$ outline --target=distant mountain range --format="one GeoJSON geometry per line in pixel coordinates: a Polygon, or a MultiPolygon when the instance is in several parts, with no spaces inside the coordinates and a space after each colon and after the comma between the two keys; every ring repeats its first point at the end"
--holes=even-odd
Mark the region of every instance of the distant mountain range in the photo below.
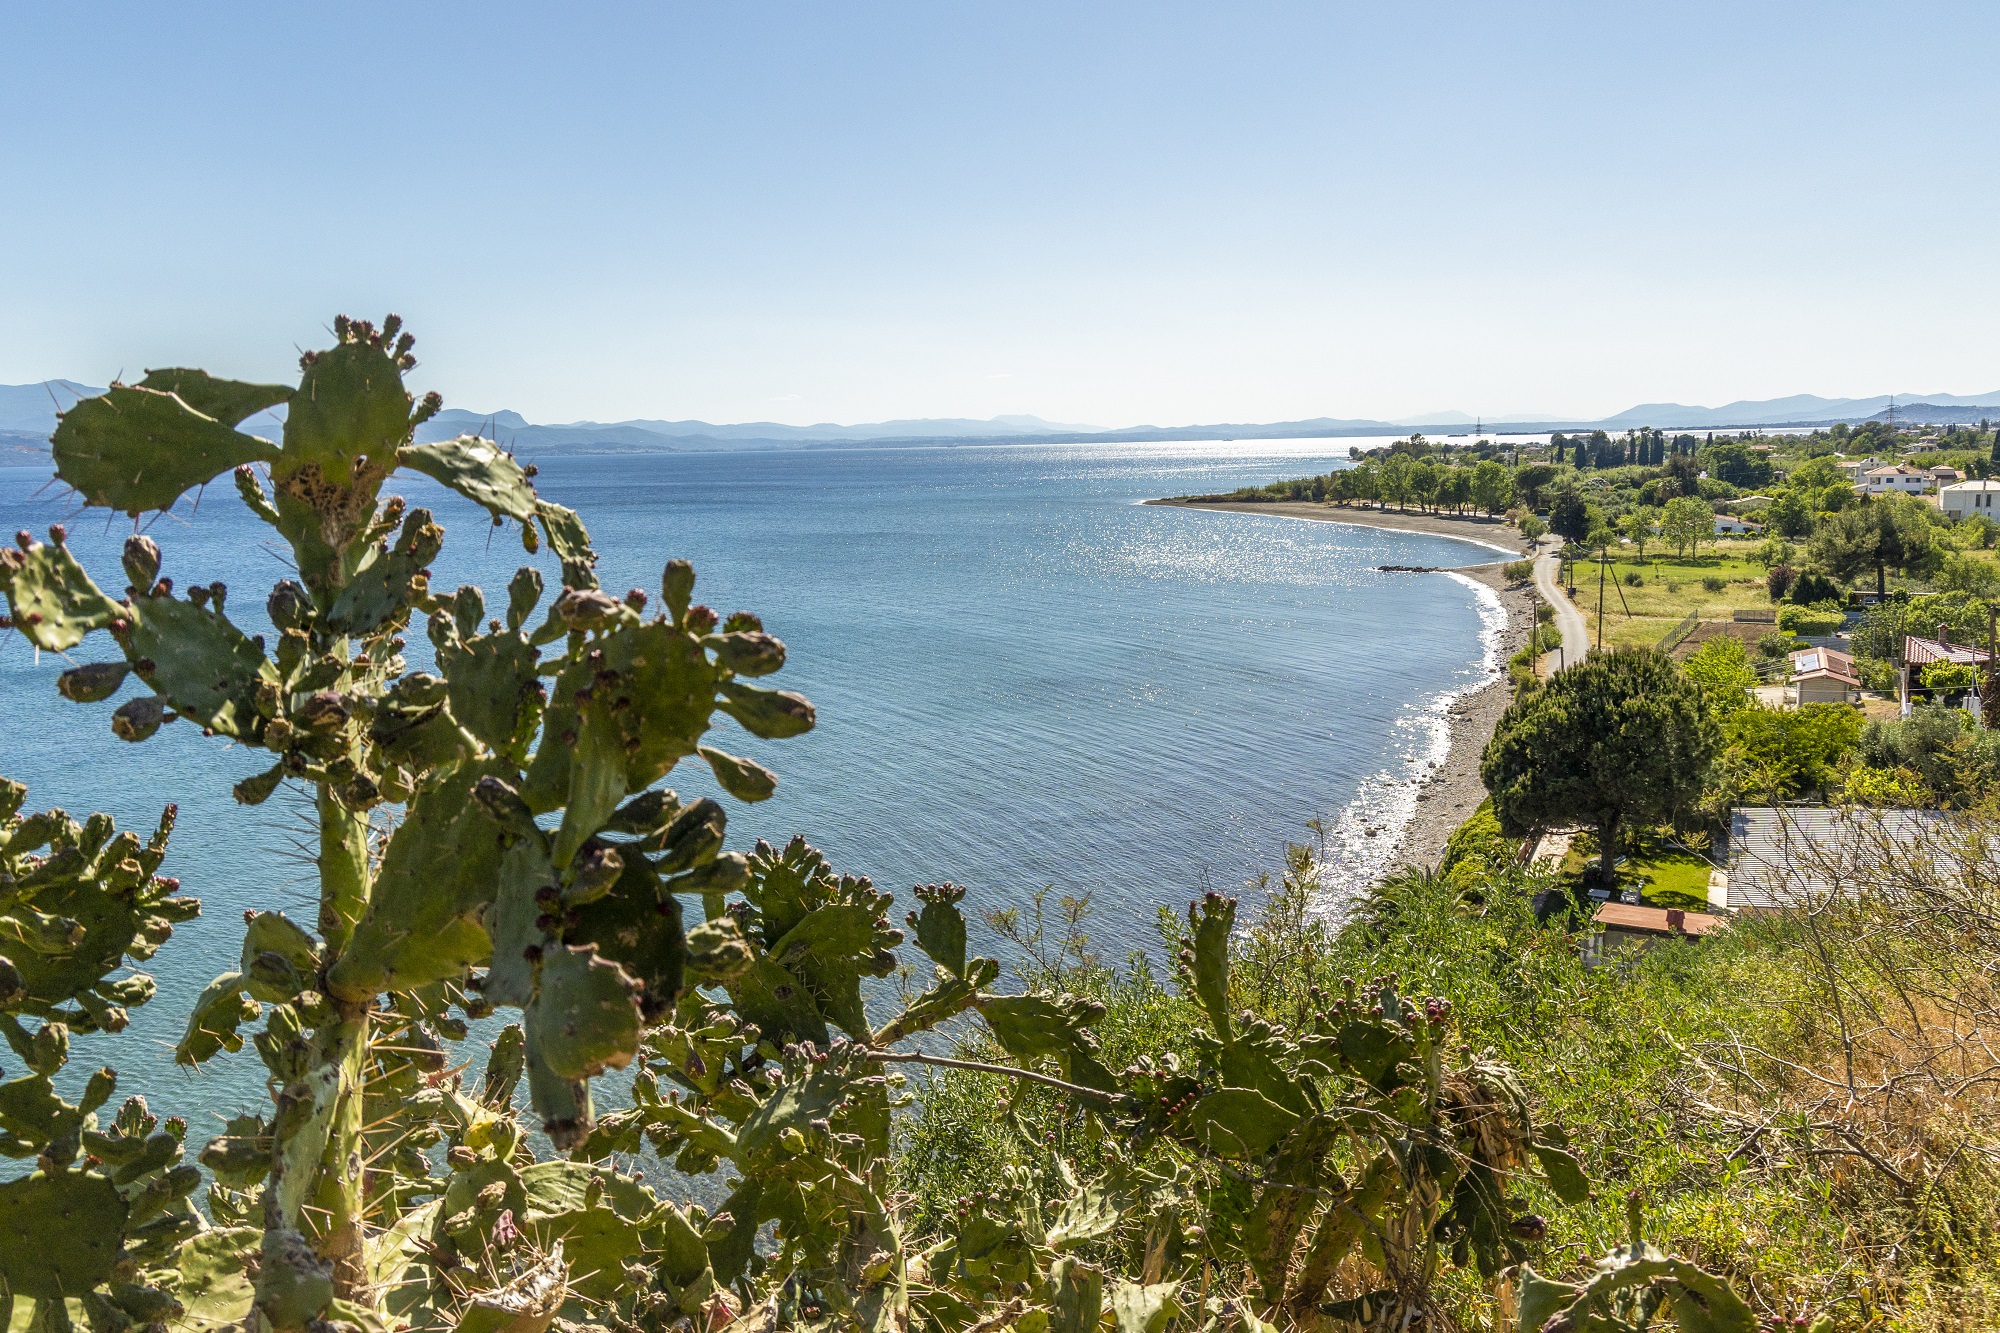
{"type": "MultiPolygon", "coordinates": [[[[1112,442],[1187,439],[1260,439],[1383,435],[1415,430],[1442,435],[1461,434],[1477,420],[1488,432],[1602,429],[1615,432],[1642,426],[1694,430],[1857,423],[1886,417],[1892,396],[1838,399],[1799,395],[1771,400],[1739,401],[1715,408],[1651,402],[1596,421],[1555,416],[1484,421],[1453,409],[1393,420],[1320,418],[1272,423],[1212,423],[1173,427],[1149,425],[1109,428],[1053,422],[1030,415],[1005,415],[983,420],[953,418],[800,426],[768,422],[717,424],[696,420],[637,419],[615,422],[532,423],[514,411],[480,413],[448,408],[418,430],[420,442],[471,433],[490,436],[523,455],[680,451],[692,452],[796,448],[1040,442],[1112,442]]],[[[56,424],[56,410],[102,390],[63,379],[28,385],[0,385],[0,447],[39,451],[56,424]]],[[[2000,416],[2000,390],[1981,395],[1895,395],[1895,415],[1902,422],[1962,423],[2000,416]]]]}

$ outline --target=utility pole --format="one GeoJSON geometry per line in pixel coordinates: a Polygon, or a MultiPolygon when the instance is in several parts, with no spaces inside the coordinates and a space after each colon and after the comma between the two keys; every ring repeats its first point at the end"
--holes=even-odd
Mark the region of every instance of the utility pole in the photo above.
{"type": "Polygon", "coordinates": [[[1996,616],[2000,616],[1994,604],[1988,603],[1989,626],[1988,643],[1988,657],[1981,687],[1981,723],[1988,730],[2000,729],[2000,669],[1996,669],[1996,616]]]}
{"type": "Polygon", "coordinates": [[[1603,635],[1606,573],[1608,569],[1608,548],[1600,548],[1600,582],[1596,649],[1601,652],[1603,648],[1603,635]]]}

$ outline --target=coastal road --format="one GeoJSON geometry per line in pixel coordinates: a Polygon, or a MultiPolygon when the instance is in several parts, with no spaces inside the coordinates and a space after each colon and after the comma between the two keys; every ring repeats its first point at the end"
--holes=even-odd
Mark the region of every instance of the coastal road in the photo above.
{"type": "Polygon", "coordinates": [[[1556,554],[1562,547],[1561,538],[1545,537],[1535,558],[1534,579],[1538,594],[1555,609],[1555,624],[1562,638],[1561,650],[1544,655],[1543,668],[1545,672],[1581,662],[1589,649],[1589,633],[1584,617],[1569,600],[1558,585],[1559,563],[1556,554]]]}

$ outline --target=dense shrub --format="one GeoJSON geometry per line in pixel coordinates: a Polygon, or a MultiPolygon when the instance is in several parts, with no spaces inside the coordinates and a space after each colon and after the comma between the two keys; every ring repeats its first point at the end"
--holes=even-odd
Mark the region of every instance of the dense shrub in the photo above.
{"type": "Polygon", "coordinates": [[[1843,601],[1844,597],[1840,585],[1820,570],[1806,569],[1798,573],[1787,595],[1792,602],[1806,605],[1829,601],[1843,601]]]}
{"type": "Polygon", "coordinates": [[[1780,628],[1801,636],[1813,637],[1832,634],[1844,621],[1843,613],[1818,607],[1793,604],[1779,607],[1778,622],[1780,628]]]}

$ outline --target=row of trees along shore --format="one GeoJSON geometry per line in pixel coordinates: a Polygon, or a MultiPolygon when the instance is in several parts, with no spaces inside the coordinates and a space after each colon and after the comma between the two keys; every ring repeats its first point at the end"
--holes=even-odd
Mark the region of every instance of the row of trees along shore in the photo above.
{"type": "Polygon", "coordinates": [[[1867,686],[1892,689],[1905,631],[1934,635],[1942,625],[1953,642],[1985,645],[1988,605],[2000,600],[1999,522],[1977,511],[1956,520],[1927,498],[1904,494],[1868,495],[1837,464],[1850,459],[1892,462],[1907,456],[1924,468],[1949,466],[1965,477],[2000,476],[2000,433],[1990,426],[1897,429],[1873,422],[1790,435],[1689,435],[1640,430],[1619,439],[1598,432],[1524,449],[1498,442],[1451,446],[1416,437],[1357,455],[1354,467],[1201,499],[1247,501],[1297,500],[1505,517],[1531,536],[1548,529],[1565,538],[1575,556],[1604,552],[1621,561],[1669,553],[1681,562],[1747,558],[1763,582],[1762,599],[1780,610],[1780,625],[1804,633],[1827,633],[1841,622],[1856,588],[1877,594],[1852,640],[1867,686]],[[1714,522],[1719,515],[1741,517],[1758,529],[1751,537],[1718,542],[1714,522]]]}

